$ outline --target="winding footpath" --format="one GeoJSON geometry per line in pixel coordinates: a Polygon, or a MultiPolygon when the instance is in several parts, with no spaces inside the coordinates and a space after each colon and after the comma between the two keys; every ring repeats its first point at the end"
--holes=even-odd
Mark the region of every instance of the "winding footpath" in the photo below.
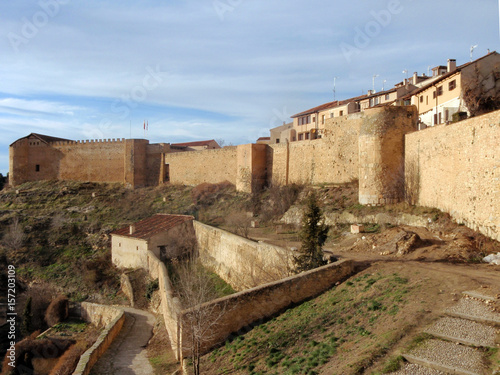
{"type": "Polygon", "coordinates": [[[128,307],[121,307],[126,315],[126,319],[122,329],[107,351],[92,368],[91,375],[149,375],[154,372],[146,354],[146,347],[148,342],[152,336],[153,327],[155,322],[155,316],[148,312],[128,307]]]}

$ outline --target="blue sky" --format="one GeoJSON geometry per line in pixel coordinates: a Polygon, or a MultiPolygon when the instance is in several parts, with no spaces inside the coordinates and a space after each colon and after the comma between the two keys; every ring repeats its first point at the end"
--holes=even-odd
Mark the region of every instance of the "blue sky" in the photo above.
{"type": "Polygon", "coordinates": [[[181,142],[216,138],[235,144],[255,142],[258,137],[269,135],[269,128],[280,125],[292,115],[314,106],[333,100],[333,81],[336,76],[336,99],[343,99],[359,95],[372,88],[372,77],[376,74],[375,89],[388,88],[407,76],[402,71],[427,73],[429,67],[446,64],[448,58],[456,58],[459,65],[468,62],[471,45],[478,45],[474,52],[474,59],[499,48],[499,0],[417,0],[286,1],[240,0],[153,0],[112,2],[104,0],[42,0],[2,2],[0,9],[0,173],[8,172],[8,145],[17,139],[33,132],[71,139],[124,138],[143,138],[143,120],[150,122],[147,137],[152,142],[181,142]]]}

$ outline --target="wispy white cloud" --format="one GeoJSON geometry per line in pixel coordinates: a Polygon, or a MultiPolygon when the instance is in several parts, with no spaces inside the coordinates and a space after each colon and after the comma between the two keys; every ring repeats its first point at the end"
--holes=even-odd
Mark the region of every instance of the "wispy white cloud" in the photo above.
{"type": "MultiPolygon", "coordinates": [[[[23,29],[41,9],[38,2],[5,2],[0,5],[0,93],[0,130],[5,136],[0,139],[0,148],[32,131],[70,138],[129,137],[131,124],[134,137],[143,136],[140,125],[146,117],[156,126],[149,132],[152,140],[165,142],[207,138],[222,138],[234,143],[253,141],[270,127],[279,125],[290,115],[333,99],[333,77],[337,77],[337,98],[349,98],[371,88],[373,74],[380,74],[377,89],[387,80],[386,87],[403,79],[402,69],[424,73],[429,65],[443,64],[449,58],[456,58],[458,63],[468,61],[468,50],[471,44],[478,44],[477,56],[498,48],[498,4],[497,0],[467,1],[400,0],[402,11],[393,15],[376,36],[354,56],[351,62],[347,61],[340,47],[342,43],[353,43],[358,29],[363,30],[374,17],[387,9],[389,2],[385,0],[354,0],[349,2],[244,0],[240,2],[221,1],[232,8],[221,16],[210,1],[197,0],[165,2],[157,0],[126,0],[119,5],[109,0],[90,0],[83,2],[67,2],[15,51],[8,37],[9,33],[23,36],[23,29]],[[144,91],[148,68],[158,67],[162,73],[157,86],[144,91]]],[[[1,159],[0,171],[6,171],[7,160],[1,159]]]]}

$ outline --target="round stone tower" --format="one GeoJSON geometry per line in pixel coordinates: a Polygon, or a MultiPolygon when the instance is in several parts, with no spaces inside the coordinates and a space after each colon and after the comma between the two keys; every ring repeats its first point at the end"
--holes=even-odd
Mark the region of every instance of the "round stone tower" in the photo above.
{"type": "Polygon", "coordinates": [[[415,131],[417,128],[418,112],[415,106],[387,106],[368,109],[362,123],[359,138],[359,203],[367,205],[381,205],[398,202],[404,198],[404,143],[405,134],[415,131]]]}

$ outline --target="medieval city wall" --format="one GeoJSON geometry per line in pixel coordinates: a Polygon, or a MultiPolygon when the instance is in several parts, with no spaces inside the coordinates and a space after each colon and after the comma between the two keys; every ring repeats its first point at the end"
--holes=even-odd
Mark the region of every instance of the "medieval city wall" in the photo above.
{"type": "Polygon", "coordinates": [[[196,185],[204,182],[209,183],[218,183],[226,181],[236,185],[237,163],[237,151],[236,147],[226,147],[219,149],[165,154],[165,159],[170,179],[170,183],[175,184],[196,185]]]}
{"type": "Polygon", "coordinates": [[[418,205],[438,208],[449,213],[456,221],[500,241],[500,110],[482,116],[476,117],[450,125],[433,127],[406,135],[405,164],[405,179],[407,194],[418,205]]]}
{"type": "Polygon", "coordinates": [[[343,183],[358,179],[358,140],[360,129],[364,116],[363,114],[355,114],[326,120],[324,136],[320,139],[269,145],[267,158],[268,182],[274,185],[283,185],[291,183],[306,184],[337,183],[343,183]]]}
{"type": "Polygon", "coordinates": [[[98,141],[76,142],[56,142],[49,144],[57,157],[54,161],[54,165],[58,166],[57,179],[64,180],[104,182],[118,182],[123,183],[124,179],[124,170],[125,140],[116,140],[114,141],[98,141]]]}

